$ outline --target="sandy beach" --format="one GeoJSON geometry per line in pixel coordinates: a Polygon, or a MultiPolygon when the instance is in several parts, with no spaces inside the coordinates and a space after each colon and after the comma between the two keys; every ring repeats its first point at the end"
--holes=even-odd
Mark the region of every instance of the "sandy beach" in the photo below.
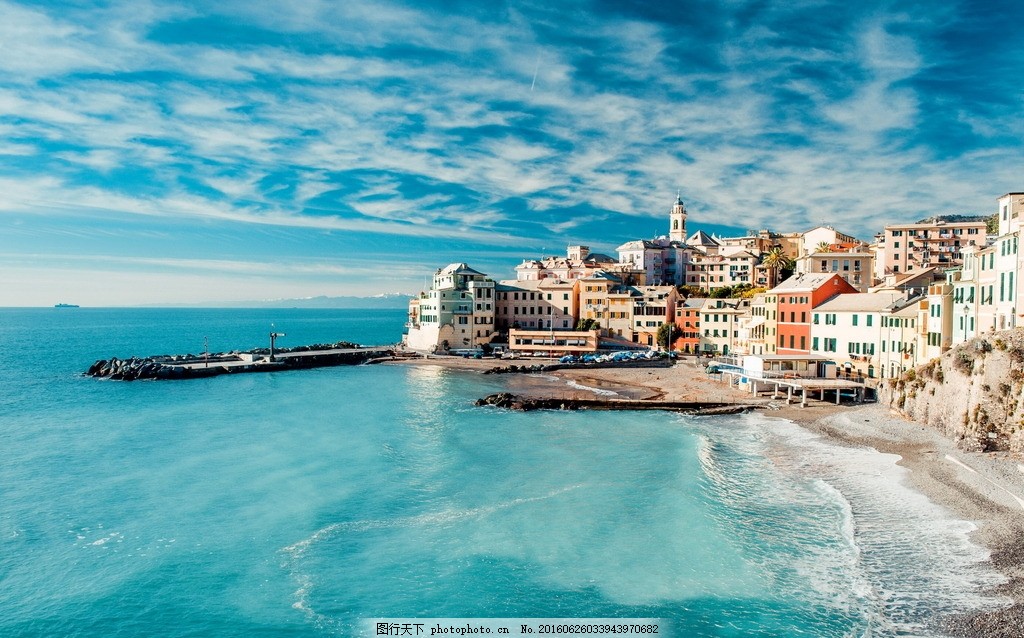
{"type": "MultiPolygon", "coordinates": [[[[1009,578],[996,592],[1015,601],[1008,607],[950,620],[946,629],[951,635],[970,637],[1024,637],[1024,459],[1006,454],[962,451],[934,430],[892,414],[886,406],[869,403],[862,405],[845,403],[840,406],[811,399],[806,408],[750,394],[708,377],[692,358],[665,368],[579,368],[540,373],[504,375],[510,392],[535,397],[581,398],[607,397],[675,401],[758,403],[765,405],[766,415],[789,419],[814,432],[845,445],[868,447],[902,457],[898,464],[909,470],[908,478],[913,487],[960,518],[974,522],[978,527],[972,539],[989,549],[994,566],[1009,578]]],[[[404,364],[441,366],[480,371],[513,363],[527,366],[535,361],[470,360],[453,357],[407,359],[404,364]]]]}

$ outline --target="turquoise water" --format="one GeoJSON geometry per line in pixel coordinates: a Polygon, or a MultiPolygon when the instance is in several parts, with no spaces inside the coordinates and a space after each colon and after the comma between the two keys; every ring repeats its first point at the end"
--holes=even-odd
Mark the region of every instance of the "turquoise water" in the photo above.
{"type": "Polygon", "coordinates": [[[473,399],[501,389],[501,379],[431,367],[346,367],[171,382],[124,383],[83,378],[80,373],[97,358],[201,351],[206,336],[212,351],[263,346],[271,325],[288,335],[281,345],[347,340],[372,345],[399,340],[403,311],[0,309],[0,636],[343,636],[356,634],[366,617],[652,617],[668,619],[676,636],[937,636],[935,618],[1002,602],[985,596],[983,587],[1000,582],[966,534],[972,529],[902,486],[894,457],[831,445],[787,422],[758,415],[697,420],[661,413],[514,413],[472,407],[473,399]]]}

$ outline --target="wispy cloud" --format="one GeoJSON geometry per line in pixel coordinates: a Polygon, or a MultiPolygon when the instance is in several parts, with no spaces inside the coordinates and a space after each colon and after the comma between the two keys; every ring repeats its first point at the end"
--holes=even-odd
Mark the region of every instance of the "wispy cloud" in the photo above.
{"type": "MultiPolygon", "coordinates": [[[[456,10],[442,3],[239,2],[27,3],[0,1],[0,224],[51,220],[39,237],[55,235],[61,219],[73,234],[109,226],[162,236],[166,245],[146,241],[146,250],[169,256],[209,226],[230,225],[232,238],[271,232],[299,233],[312,251],[328,251],[343,235],[346,248],[371,262],[389,242],[421,242],[421,252],[440,262],[451,257],[490,264],[504,248],[556,245],[570,237],[608,248],[661,227],[677,188],[691,210],[690,223],[790,230],[824,221],[866,238],[889,222],[948,212],[986,212],[994,196],[1020,187],[1020,94],[1006,72],[1024,60],[1023,44],[1000,41],[996,58],[977,7],[950,4],[925,13],[902,1],[838,6],[804,3],[719,2],[696,12],[661,12],[652,4],[475,5],[456,10]]],[[[1024,13],[1018,6],[999,15],[1006,24],[1024,13]]]]}

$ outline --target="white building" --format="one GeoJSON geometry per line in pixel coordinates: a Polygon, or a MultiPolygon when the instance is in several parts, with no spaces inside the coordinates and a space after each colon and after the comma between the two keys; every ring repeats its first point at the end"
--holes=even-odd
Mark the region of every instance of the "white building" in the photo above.
{"type": "Polygon", "coordinates": [[[800,237],[800,250],[798,255],[791,255],[792,257],[799,258],[815,253],[819,245],[826,244],[830,246],[841,244],[857,244],[862,243],[854,237],[841,232],[830,226],[819,226],[810,230],[803,232],[800,237]]]}
{"type": "Polygon", "coordinates": [[[882,378],[895,378],[925,361],[920,353],[919,343],[921,339],[923,328],[919,327],[921,307],[928,304],[923,294],[904,299],[897,300],[882,317],[879,354],[879,365],[882,378]]]}
{"type": "Polygon", "coordinates": [[[684,284],[690,252],[685,243],[686,210],[683,201],[678,197],[669,213],[669,235],[647,240],[637,240],[626,242],[617,248],[619,262],[644,273],[643,281],[637,282],[649,285],[669,285],[678,286],[684,284]]]}
{"type": "Polygon", "coordinates": [[[995,312],[995,329],[1000,330],[1015,328],[1019,323],[1020,311],[1019,297],[1022,287],[1019,274],[1022,266],[1019,243],[1021,225],[1019,216],[1024,209],[1024,193],[1009,193],[997,199],[998,234],[993,245],[996,271],[998,279],[998,292],[994,296],[995,312]]]}
{"type": "Polygon", "coordinates": [[[811,338],[811,354],[831,357],[837,363],[837,370],[840,375],[873,378],[880,375],[881,366],[880,351],[883,317],[889,314],[888,310],[902,295],[896,292],[860,293],[839,295],[815,308],[812,315],[811,338]]]}
{"type": "Polygon", "coordinates": [[[430,291],[423,293],[410,303],[408,330],[405,340],[407,347],[421,352],[442,352],[450,350],[475,348],[490,341],[494,328],[495,310],[494,281],[463,263],[455,263],[438,270],[435,274],[430,291]]]}
{"type": "Polygon", "coordinates": [[[952,313],[952,346],[965,342],[978,335],[978,275],[977,271],[978,259],[976,252],[976,245],[962,249],[963,265],[961,269],[949,274],[949,281],[953,288],[952,313]]]}

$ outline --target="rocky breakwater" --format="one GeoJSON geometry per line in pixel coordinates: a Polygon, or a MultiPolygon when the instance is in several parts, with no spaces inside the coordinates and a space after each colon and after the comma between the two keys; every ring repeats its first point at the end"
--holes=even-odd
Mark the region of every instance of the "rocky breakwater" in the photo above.
{"type": "Polygon", "coordinates": [[[689,402],[650,400],[612,399],[581,399],[550,397],[529,397],[502,392],[479,399],[475,402],[475,406],[491,406],[520,411],[549,410],[664,410],[696,415],[734,414],[767,407],[763,404],[745,404],[722,402],[689,402]]]}
{"type": "Polygon", "coordinates": [[[269,349],[255,349],[244,352],[237,351],[204,355],[162,355],[147,357],[115,358],[99,360],[90,366],[84,375],[93,377],[127,381],[142,380],[172,380],[210,377],[225,374],[269,371],[360,364],[383,357],[394,356],[394,351],[389,348],[362,348],[347,341],[331,344],[318,344],[288,348],[276,349],[272,358],[269,349]]]}
{"type": "Polygon", "coordinates": [[[940,357],[879,385],[879,401],[905,417],[935,428],[956,442],[961,449],[990,452],[1001,451],[1024,452],[1024,330],[1016,329],[986,334],[954,347],[940,357]]]}

